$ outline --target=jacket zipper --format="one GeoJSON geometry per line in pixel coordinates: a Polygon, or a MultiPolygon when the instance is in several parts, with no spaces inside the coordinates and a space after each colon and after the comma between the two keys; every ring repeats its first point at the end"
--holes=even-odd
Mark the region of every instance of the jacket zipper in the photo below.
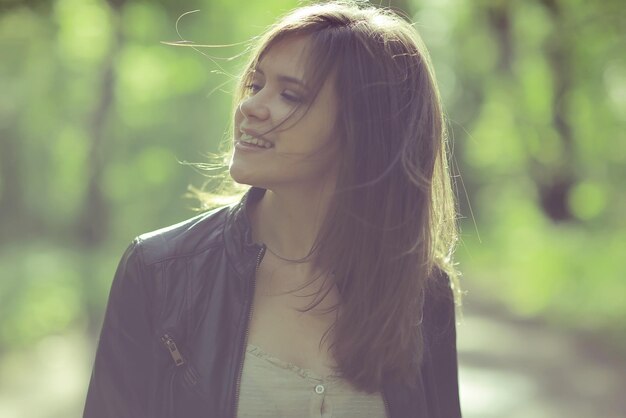
{"type": "Polygon", "coordinates": [[[381,391],[381,395],[383,399],[386,413],[386,418],[391,418],[391,416],[388,402],[386,397],[384,393],[382,392],[381,391]]]}
{"type": "Polygon", "coordinates": [[[251,292],[249,296],[251,300],[249,304],[248,316],[245,330],[244,339],[241,351],[238,377],[237,377],[233,409],[233,418],[237,418],[238,401],[241,381],[243,370],[243,365],[245,357],[245,349],[246,349],[249,332],[249,325],[252,317],[253,309],[253,300],[256,283],[256,275],[265,250],[265,246],[263,243],[262,247],[257,256],[257,260],[254,275],[252,282],[251,292]]]}
{"type": "Polygon", "coordinates": [[[166,333],[160,338],[163,344],[165,345],[169,352],[177,367],[185,364],[185,361],[182,355],[178,349],[174,340],[172,336],[166,333]]]}

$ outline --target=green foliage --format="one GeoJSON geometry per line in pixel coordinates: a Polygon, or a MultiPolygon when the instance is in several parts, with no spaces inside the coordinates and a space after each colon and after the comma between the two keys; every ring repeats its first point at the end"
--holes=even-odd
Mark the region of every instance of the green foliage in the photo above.
{"type": "MultiPolygon", "coordinates": [[[[206,153],[216,151],[221,140],[228,140],[231,93],[248,41],[297,1],[238,2],[197,0],[184,6],[172,1],[58,0],[47,2],[10,2],[0,16],[0,330],[0,348],[20,346],[72,326],[97,331],[117,259],[133,236],[191,217],[194,203],[182,198],[189,184],[200,185],[203,177],[178,161],[203,161],[206,153]],[[195,49],[165,45],[160,42],[181,40],[175,26],[177,19],[181,38],[202,44],[235,46],[195,49]]],[[[626,250],[626,200],[623,183],[626,179],[626,66],[620,2],[494,1],[416,1],[408,5],[432,54],[453,137],[461,209],[463,238],[457,255],[466,280],[479,295],[501,302],[520,315],[543,316],[567,326],[622,332],[626,312],[624,276],[620,263],[626,250]]]]}
{"type": "Polygon", "coordinates": [[[458,182],[464,218],[461,222],[463,237],[458,254],[461,269],[474,292],[467,297],[500,302],[519,315],[543,317],[567,327],[608,332],[626,342],[623,318],[626,313],[626,291],[621,263],[626,250],[626,225],[623,220],[626,201],[623,184],[626,158],[624,151],[626,113],[624,109],[626,62],[621,56],[625,37],[620,31],[617,3],[515,2],[484,1],[478,8],[469,2],[451,4],[434,2],[425,3],[428,18],[439,15],[451,18],[446,34],[426,24],[423,31],[426,43],[438,45],[433,49],[435,67],[444,69],[445,79],[453,79],[457,88],[447,94],[446,100],[462,182],[458,182]]]}
{"type": "Polygon", "coordinates": [[[102,310],[105,302],[102,296],[108,294],[114,258],[101,249],[98,253],[79,252],[74,249],[61,247],[56,243],[41,241],[31,241],[24,245],[18,245],[4,248],[0,260],[0,269],[2,276],[0,283],[0,337],[3,349],[17,348],[32,344],[48,335],[62,333],[72,326],[84,331],[90,325],[84,311],[88,308],[102,310]]]}

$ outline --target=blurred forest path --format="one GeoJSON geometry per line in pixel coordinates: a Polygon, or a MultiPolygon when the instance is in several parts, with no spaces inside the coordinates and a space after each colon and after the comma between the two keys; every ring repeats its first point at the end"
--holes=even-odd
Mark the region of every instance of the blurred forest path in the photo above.
{"type": "MultiPolygon", "coordinates": [[[[625,362],[619,355],[610,353],[601,342],[585,340],[582,336],[570,334],[543,324],[515,318],[501,310],[475,302],[467,298],[462,323],[457,326],[461,402],[464,418],[597,418],[621,418],[626,410],[626,401],[621,390],[626,387],[625,362]]],[[[0,418],[64,418],[81,416],[96,343],[88,340],[82,333],[77,332],[63,336],[49,336],[28,350],[10,353],[0,360],[0,418]]]]}
{"type": "Polygon", "coordinates": [[[621,418],[626,416],[626,399],[623,391],[626,386],[626,360],[606,342],[581,334],[551,326],[536,320],[519,319],[499,308],[467,298],[464,303],[464,316],[457,330],[461,402],[464,418],[562,418],[621,418]]]}

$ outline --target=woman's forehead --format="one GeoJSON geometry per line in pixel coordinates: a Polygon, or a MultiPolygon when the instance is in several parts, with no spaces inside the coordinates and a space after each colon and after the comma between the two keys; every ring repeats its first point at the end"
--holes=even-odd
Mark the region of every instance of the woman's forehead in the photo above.
{"type": "Polygon", "coordinates": [[[251,70],[260,70],[263,74],[273,73],[279,73],[302,80],[305,78],[310,50],[310,42],[309,37],[301,36],[295,37],[295,36],[279,40],[268,47],[263,53],[257,63],[256,67],[251,70]]]}

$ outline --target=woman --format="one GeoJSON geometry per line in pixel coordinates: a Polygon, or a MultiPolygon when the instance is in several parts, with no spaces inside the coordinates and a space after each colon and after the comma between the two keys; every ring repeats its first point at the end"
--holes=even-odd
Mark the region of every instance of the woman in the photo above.
{"type": "Polygon", "coordinates": [[[455,340],[454,295],[456,276],[451,259],[455,236],[455,207],[448,172],[443,119],[437,87],[426,50],[412,26],[390,12],[343,1],[298,8],[271,27],[261,39],[242,75],[235,99],[233,143],[230,174],[236,183],[252,185],[237,204],[218,208],[177,225],[136,238],[122,258],[112,286],[85,408],[85,417],[403,417],[460,418],[455,340]]]}

